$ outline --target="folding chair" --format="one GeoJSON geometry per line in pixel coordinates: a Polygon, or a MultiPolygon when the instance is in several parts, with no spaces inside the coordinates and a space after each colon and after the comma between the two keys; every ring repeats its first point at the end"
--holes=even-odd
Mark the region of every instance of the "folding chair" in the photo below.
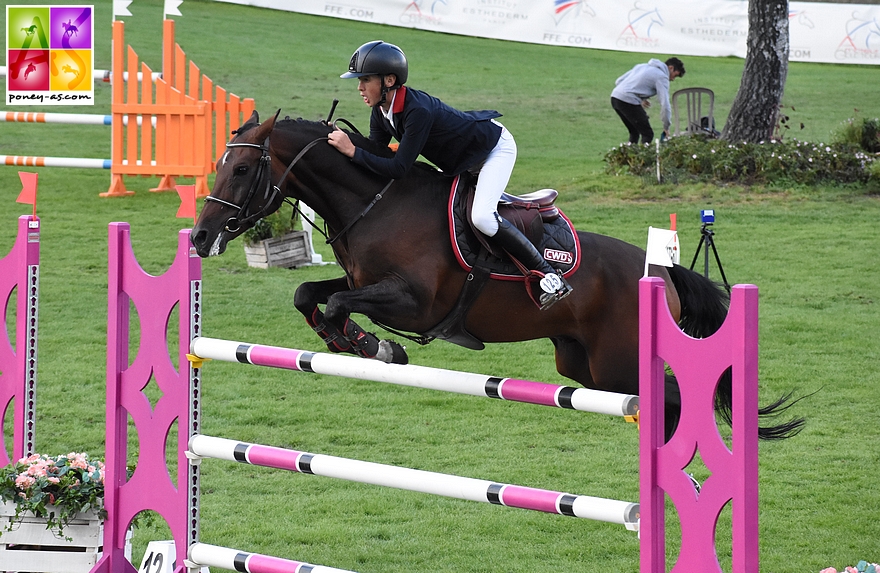
{"type": "Polygon", "coordinates": [[[713,135],[715,133],[714,126],[714,92],[707,88],[695,88],[678,89],[673,95],[672,100],[674,136],[684,135],[705,134],[713,135]],[[681,122],[683,118],[680,113],[679,102],[683,97],[686,107],[687,115],[686,126],[682,129],[681,122]],[[707,118],[706,125],[703,125],[703,118],[707,118]]]}

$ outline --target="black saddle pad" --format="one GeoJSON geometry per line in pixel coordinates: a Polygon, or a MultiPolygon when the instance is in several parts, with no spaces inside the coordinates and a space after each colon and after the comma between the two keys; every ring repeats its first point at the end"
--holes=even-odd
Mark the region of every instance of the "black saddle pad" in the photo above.
{"type": "MultiPolygon", "coordinates": [[[[458,176],[453,179],[448,206],[450,237],[453,251],[459,263],[464,270],[470,271],[476,263],[482,246],[467,218],[467,184],[462,182],[462,177],[458,176]]],[[[540,243],[537,247],[547,261],[567,277],[578,268],[580,261],[580,245],[575,228],[560,209],[559,216],[550,222],[544,222],[544,232],[540,243]]],[[[491,278],[503,280],[524,280],[525,278],[516,265],[508,258],[502,259],[489,253],[488,259],[480,259],[480,265],[489,269],[491,278]]]]}

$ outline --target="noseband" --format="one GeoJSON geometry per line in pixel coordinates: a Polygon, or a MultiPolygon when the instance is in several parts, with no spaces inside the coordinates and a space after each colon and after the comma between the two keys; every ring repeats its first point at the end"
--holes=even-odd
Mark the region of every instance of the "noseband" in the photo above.
{"type": "Polygon", "coordinates": [[[225,231],[232,233],[237,232],[244,225],[264,217],[278,194],[281,192],[280,187],[294,166],[302,157],[305,153],[321,141],[327,140],[327,136],[318,138],[308,144],[296,155],[278,181],[277,185],[271,185],[270,172],[269,166],[271,162],[271,157],[269,153],[269,137],[267,137],[262,144],[243,142],[230,142],[226,144],[227,149],[245,147],[260,149],[261,153],[256,175],[245,200],[240,206],[235,204],[209,195],[205,198],[205,202],[215,202],[238,210],[238,213],[227,220],[224,227],[225,231]],[[264,204],[259,211],[243,218],[257,190],[263,181],[265,181],[264,204]],[[269,195],[270,186],[272,190],[271,198],[269,195]]]}

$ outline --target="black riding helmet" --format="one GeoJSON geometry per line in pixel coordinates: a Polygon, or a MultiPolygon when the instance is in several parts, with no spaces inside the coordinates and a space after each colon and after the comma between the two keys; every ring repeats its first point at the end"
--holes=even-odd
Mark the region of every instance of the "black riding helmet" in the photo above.
{"type": "Polygon", "coordinates": [[[372,41],[364,44],[355,51],[350,60],[348,71],[339,77],[344,78],[358,78],[363,76],[374,75],[384,76],[390,74],[395,74],[396,82],[392,89],[402,86],[408,78],[408,65],[405,55],[401,49],[395,45],[381,41],[372,41]]]}

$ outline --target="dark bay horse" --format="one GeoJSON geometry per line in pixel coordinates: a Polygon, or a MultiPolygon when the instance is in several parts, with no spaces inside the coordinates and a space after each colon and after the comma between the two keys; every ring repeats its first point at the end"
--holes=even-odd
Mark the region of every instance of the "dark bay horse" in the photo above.
{"type": "MultiPolygon", "coordinates": [[[[300,284],[293,303],[333,352],[349,352],[390,362],[407,362],[405,350],[397,343],[382,341],[350,320],[350,313],[360,313],[389,328],[412,333],[430,333],[454,308],[468,275],[453,256],[447,212],[451,178],[431,168],[416,165],[402,180],[390,181],[358,166],[326,143],[331,127],[325,123],[273,118],[260,123],[256,113],[240,128],[217,164],[217,179],[191,236],[200,257],[222,254],[228,242],[280,207],[287,196],[304,202],[323,218],[334,253],[345,274],[337,279],[300,284]]],[[[522,282],[489,280],[463,319],[466,330],[481,342],[513,342],[547,337],[554,343],[557,372],[591,389],[638,394],[638,283],[644,271],[645,252],[640,248],[607,236],[579,231],[582,258],[578,269],[568,277],[574,292],[544,312],[529,297],[522,282]]],[[[665,279],[668,308],[686,333],[694,337],[708,337],[720,327],[727,315],[727,293],[705,277],[679,265],[669,268],[651,265],[650,274],[665,279]]],[[[667,438],[677,425],[680,403],[675,377],[667,374],[666,407],[667,438]]],[[[765,439],[781,439],[799,432],[803,419],[760,428],[759,435],[765,439]]],[[[730,422],[730,371],[720,382],[715,405],[721,416],[730,422]]],[[[762,415],[775,415],[790,405],[787,395],[760,410],[762,415]]],[[[392,153],[353,133],[352,141],[377,153],[392,153]]]]}

